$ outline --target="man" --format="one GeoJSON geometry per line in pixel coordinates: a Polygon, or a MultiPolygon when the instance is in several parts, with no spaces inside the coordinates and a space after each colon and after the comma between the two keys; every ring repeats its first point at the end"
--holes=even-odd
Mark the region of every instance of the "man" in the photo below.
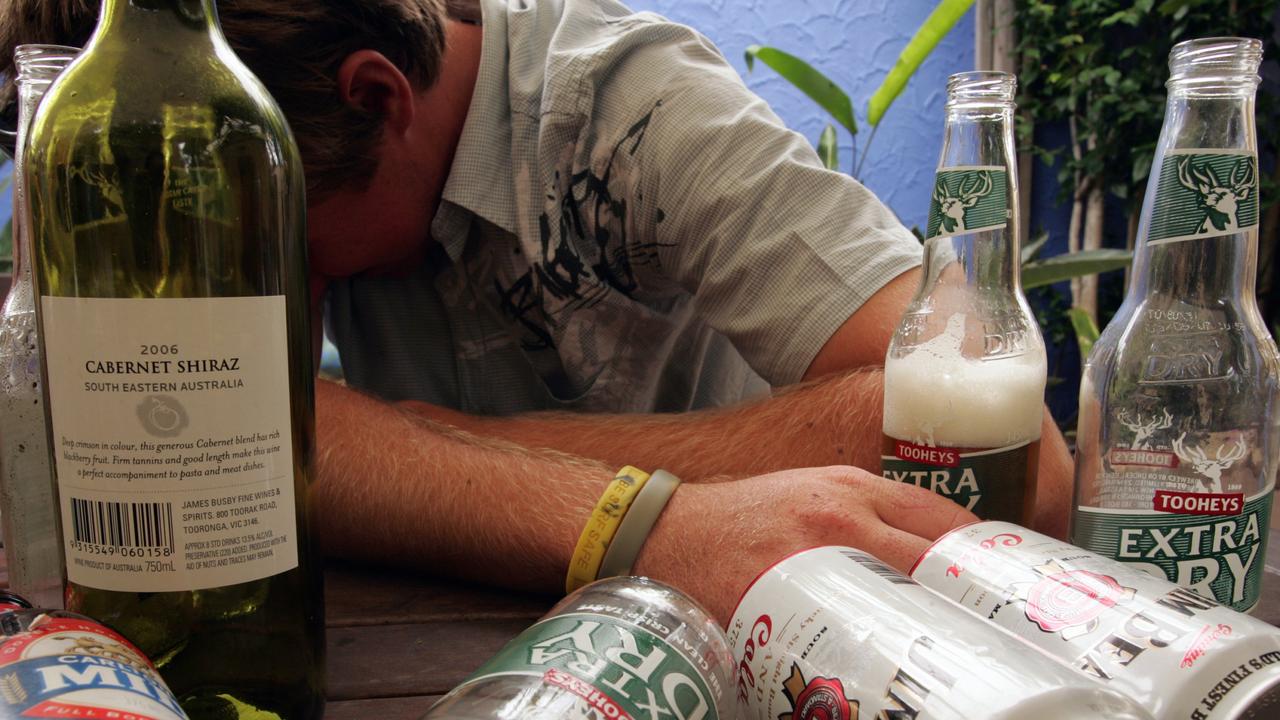
{"type": "MultiPolygon", "coordinates": [[[[738,595],[761,569],[793,550],[824,544],[856,545],[899,567],[907,567],[935,536],[973,517],[944,498],[877,478],[882,374],[875,368],[918,278],[919,245],[862,186],[820,166],[811,148],[747,91],[713,46],[695,32],[607,0],[458,1],[424,0],[231,0],[219,4],[226,35],[283,106],[306,161],[314,297],[341,352],[350,388],[321,381],[317,387],[319,537],[333,555],[405,562],[513,587],[560,588],[579,533],[602,490],[622,464],[668,470],[683,478],[633,567],[689,591],[726,621],[738,595]]],[[[0,37],[0,57],[17,42],[85,42],[94,14],[81,0],[17,0],[0,37]]],[[[1063,440],[1046,420],[1039,495],[1041,528],[1061,534],[1071,473],[1063,440]]]]}

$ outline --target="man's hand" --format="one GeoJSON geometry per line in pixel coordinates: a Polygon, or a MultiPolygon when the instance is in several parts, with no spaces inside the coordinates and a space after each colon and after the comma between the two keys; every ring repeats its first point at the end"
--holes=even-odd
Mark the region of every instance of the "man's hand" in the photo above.
{"type": "Polygon", "coordinates": [[[794,552],[823,545],[845,545],[861,549],[905,572],[936,538],[951,529],[978,519],[956,503],[913,486],[891,482],[850,466],[790,470],[723,483],[682,485],[674,494],[639,557],[633,572],[669,583],[701,601],[722,624],[727,624],[741,594],[762,571],[794,552]]]}

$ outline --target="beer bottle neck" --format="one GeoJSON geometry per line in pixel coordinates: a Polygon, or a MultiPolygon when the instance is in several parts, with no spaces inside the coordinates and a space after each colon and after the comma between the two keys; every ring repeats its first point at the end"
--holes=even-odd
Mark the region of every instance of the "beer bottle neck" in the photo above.
{"type": "Polygon", "coordinates": [[[17,70],[18,110],[14,164],[15,170],[13,177],[15,203],[13,215],[13,275],[15,283],[30,284],[29,237],[27,226],[25,179],[22,171],[26,156],[24,144],[38,105],[54,79],[76,56],[79,49],[54,45],[22,45],[15,49],[14,62],[17,70]]]}
{"type": "Polygon", "coordinates": [[[1020,288],[1018,241],[1020,222],[1013,128],[1015,78],[1003,73],[975,72],[954,76],[949,86],[944,140],[931,207],[925,272],[931,279],[954,261],[964,273],[947,272],[942,282],[960,282],[985,294],[1017,295],[1020,288]]]}
{"type": "Polygon", "coordinates": [[[1200,40],[1174,51],[1165,119],[1151,172],[1140,223],[1131,294],[1139,298],[1159,294],[1181,297],[1196,304],[1218,300],[1241,301],[1252,299],[1256,274],[1259,210],[1259,190],[1254,102],[1261,51],[1257,41],[1229,38],[1200,40]]]}

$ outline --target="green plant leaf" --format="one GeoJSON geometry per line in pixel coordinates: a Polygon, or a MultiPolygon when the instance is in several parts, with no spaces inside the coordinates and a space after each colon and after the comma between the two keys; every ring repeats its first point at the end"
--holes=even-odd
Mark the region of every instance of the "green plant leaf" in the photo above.
{"type": "Polygon", "coordinates": [[[1081,355],[1082,360],[1087,359],[1100,335],[1099,329],[1093,319],[1082,309],[1074,307],[1066,311],[1075,332],[1081,355]]]}
{"type": "Polygon", "coordinates": [[[12,218],[9,218],[0,229],[0,273],[11,273],[13,269],[13,243],[12,218]]]}
{"type": "Polygon", "coordinates": [[[777,48],[752,44],[745,50],[745,58],[749,73],[754,69],[754,61],[758,59],[804,93],[830,114],[835,120],[852,134],[857,134],[857,128],[850,99],[847,94],[824,75],[806,62],[777,48]]]}
{"type": "Polygon", "coordinates": [[[1034,237],[1030,238],[1028,242],[1021,250],[1021,259],[1024,266],[1035,259],[1038,254],[1049,240],[1049,235],[1047,231],[1042,231],[1034,237]]]}
{"type": "Polygon", "coordinates": [[[830,170],[839,170],[839,163],[837,141],[837,132],[835,126],[831,124],[827,124],[821,134],[817,147],[818,154],[824,166],[830,170]]]}
{"type": "Polygon", "coordinates": [[[868,122],[873,126],[877,126],[889,107],[901,93],[911,77],[936,46],[973,4],[973,0],[941,0],[902,51],[894,65],[868,103],[868,122]]]}
{"type": "Polygon", "coordinates": [[[1070,279],[1118,269],[1125,267],[1132,261],[1132,253],[1124,250],[1102,249],[1082,251],[1025,263],[1022,268],[1022,286],[1027,289],[1043,286],[1070,279]]]}

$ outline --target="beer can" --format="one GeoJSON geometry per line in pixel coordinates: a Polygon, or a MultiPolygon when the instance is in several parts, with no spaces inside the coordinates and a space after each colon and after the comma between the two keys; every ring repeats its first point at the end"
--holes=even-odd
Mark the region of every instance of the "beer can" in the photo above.
{"type": "Polygon", "coordinates": [[[1034,718],[1041,720],[1097,718],[1150,719],[1150,715],[1130,698],[1065,668],[1044,654],[976,618],[866,553],[845,547],[821,547],[793,555],[764,572],[746,591],[729,625],[728,639],[738,662],[737,695],[740,717],[746,720],[855,720],[859,718],[910,718],[920,720],[953,720],[1034,718]]]}
{"type": "Polygon", "coordinates": [[[1066,663],[1080,673],[1139,700],[1160,720],[1179,718],[1190,720],[1280,717],[1280,629],[1134,567],[1006,522],[979,522],[950,532],[929,549],[912,569],[912,578],[981,618],[999,626],[1066,663]]]}
{"type": "Polygon", "coordinates": [[[174,696],[147,658],[123,637],[87,617],[59,610],[37,610],[17,596],[0,590],[0,720],[24,718],[78,718],[108,720],[188,720],[174,696]]]}

